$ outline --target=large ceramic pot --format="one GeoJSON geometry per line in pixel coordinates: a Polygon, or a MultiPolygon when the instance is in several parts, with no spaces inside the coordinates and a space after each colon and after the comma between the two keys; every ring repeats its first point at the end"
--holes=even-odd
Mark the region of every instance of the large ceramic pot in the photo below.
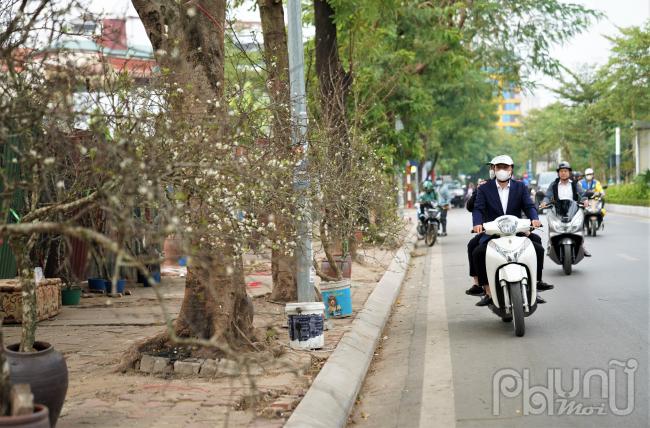
{"type": "Polygon", "coordinates": [[[0,427],[13,428],[49,428],[51,427],[48,415],[49,413],[47,407],[37,404],[35,406],[34,413],[28,415],[14,416],[0,416],[0,427]]]}
{"type": "Polygon", "coordinates": [[[45,405],[49,410],[50,427],[54,428],[62,408],[67,391],[68,383],[68,372],[66,363],[62,354],[55,350],[48,342],[34,342],[34,348],[37,352],[27,353],[18,352],[19,346],[18,344],[8,346],[5,353],[10,366],[10,377],[13,384],[25,383],[29,384],[34,395],[34,402],[45,405]]]}

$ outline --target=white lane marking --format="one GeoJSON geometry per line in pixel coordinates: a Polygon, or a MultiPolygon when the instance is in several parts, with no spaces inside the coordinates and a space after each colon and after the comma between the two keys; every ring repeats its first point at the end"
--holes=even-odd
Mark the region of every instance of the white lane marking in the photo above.
{"type": "Polygon", "coordinates": [[[422,389],[420,427],[428,427],[455,428],[456,422],[454,394],[447,314],[446,309],[441,244],[433,246],[427,307],[427,325],[425,349],[425,362],[422,389]]]}
{"type": "Polygon", "coordinates": [[[624,253],[617,253],[617,257],[618,256],[629,261],[640,261],[640,259],[634,257],[624,253]]]}

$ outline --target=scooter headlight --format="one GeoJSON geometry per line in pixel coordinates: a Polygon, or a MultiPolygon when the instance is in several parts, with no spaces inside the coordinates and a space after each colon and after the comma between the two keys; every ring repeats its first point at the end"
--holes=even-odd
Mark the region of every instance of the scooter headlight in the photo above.
{"type": "Polygon", "coordinates": [[[569,226],[563,223],[562,223],[561,219],[557,217],[552,216],[554,217],[549,216],[548,219],[549,223],[551,227],[551,230],[558,232],[565,232],[568,227],[569,226]]]}
{"type": "Polygon", "coordinates": [[[497,226],[500,232],[504,235],[511,235],[515,234],[517,227],[517,223],[514,219],[506,217],[501,219],[497,222],[497,226]]]}
{"type": "Polygon", "coordinates": [[[575,233],[581,231],[583,227],[584,217],[584,216],[579,213],[572,219],[572,220],[570,224],[566,226],[568,232],[571,233],[575,233]]]}
{"type": "Polygon", "coordinates": [[[498,246],[494,241],[490,240],[487,244],[500,254],[503,258],[509,262],[518,262],[519,257],[520,257],[529,245],[531,245],[531,241],[527,238],[520,247],[514,250],[507,250],[503,248],[498,246]]]}

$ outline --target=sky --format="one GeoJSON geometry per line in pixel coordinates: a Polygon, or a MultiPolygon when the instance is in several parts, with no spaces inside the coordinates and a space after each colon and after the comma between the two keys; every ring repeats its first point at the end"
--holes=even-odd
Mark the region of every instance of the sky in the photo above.
{"type": "MultiPolygon", "coordinates": [[[[563,45],[555,47],[551,53],[570,69],[576,69],[586,64],[593,65],[601,65],[606,63],[610,49],[610,42],[604,37],[618,34],[617,28],[642,25],[644,21],[650,19],[650,0],[570,0],[600,11],[605,15],[603,19],[595,23],[583,33],[575,37],[563,45]]],[[[114,16],[126,16],[131,17],[128,22],[127,30],[130,41],[137,45],[148,44],[146,33],[138,18],[130,0],[87,0],[90,10],[97,13],[104,12],[114,16]]],[[[557,83],[549,78],[537,76],[538,88],[532,93],[525,94],[523,105],[524,111],[534,108],[542,107],[555,101],[554,93],[542,86],[554,87],[557,83]]],[[[248,6],[241,7],[235,11],[234,16],[241,20],[250,21],[258,20],[258,14],[256,10],[250,10],[255,1],[247,0],[248,6]]]]}

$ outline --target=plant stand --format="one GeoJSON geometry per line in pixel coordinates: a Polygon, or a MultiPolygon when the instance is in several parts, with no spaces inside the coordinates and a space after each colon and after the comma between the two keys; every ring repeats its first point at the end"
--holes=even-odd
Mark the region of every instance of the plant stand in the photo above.
{"type": "MultiPolygon", "coordinates": [[[[62,281],[58,278],[48,278],[41,281],[37,284],[36,291],[37,313],[37,321],[45,320],[59,314],[62,305],[61,296],[62,281]]],[[[19,278],[11,279],[0,280],[0,309],[4,317],[4,323],[22,323],[22,289],[19,278]]]]}

